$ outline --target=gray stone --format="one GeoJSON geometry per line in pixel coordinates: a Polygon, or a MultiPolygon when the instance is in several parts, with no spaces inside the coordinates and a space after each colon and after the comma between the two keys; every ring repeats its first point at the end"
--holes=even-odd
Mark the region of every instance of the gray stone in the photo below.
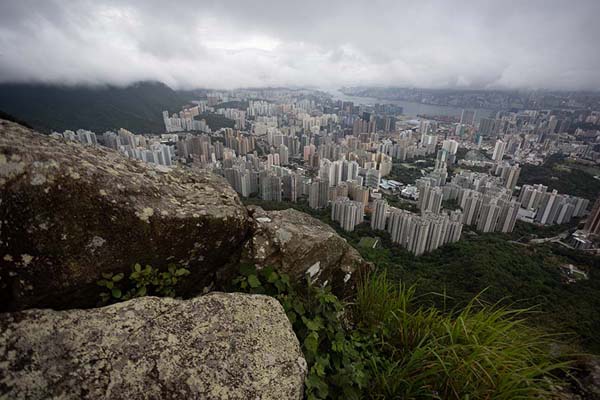
{"type": "Polygon", "coordinates": [[[117,152],[100,146],[94,147],[64,141],[39,134],[17,124],[0,119],[0,311],[40,307],[65,308],[94,306],[97,300],[99,288],[96,284],[103,272],[128,272],[135,263],[148,264],[162,269],[170,262],[189,267],[191,274],[186,281],[188,286],[179,289],[178,294],[196,293],[218,280],[219,274],[230,265],[236,265],[251,224],[246,210],[235,193],[223,178],[208,172],[194,171],[187,168],[173,168],[168,172],[143,162],[129,159],[117,152]]]}
{"type": "Polygon", "coordinates": [[[296,280],[308,279],[319,284],[330,284],[336,293],[343,297],[352,295],[359,275],[372,267],[369,263],[365,262],[357,251],[335,232],[333,228],[306,214],[293,209],[289,209],[281,211],[266,211],[259,207],[248,207],[254,222],[252,238],[247,242],[244,254],[246,262],[254,263],[259,267],[271,266],[278,270],[286,272],[296,280]]]}
{"type": "Polygon", "coordinates": [[[271,297],[256,295],[213,293],[188,300],[148,297],[140,298],[98,309],[61,311],[35,309],[19,312],[0,314],[0,398],[15,399],[176,399],[302,399],[306,365],[298,341],[280,304],[271,297]]]}

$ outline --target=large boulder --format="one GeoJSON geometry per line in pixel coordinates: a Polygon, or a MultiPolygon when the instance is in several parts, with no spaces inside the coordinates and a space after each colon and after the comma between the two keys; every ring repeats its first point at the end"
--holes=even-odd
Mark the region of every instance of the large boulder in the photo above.
{"type": "Polygon", "coordinates": [[[17,124],[0,119],[0,310],[12,310],[33,307],[69,308],[94,306],[97,301],[99,287],[95,284],[104,272],[128,272],[135,263],[148,264],[160,268],[169,262],[188,267],[191,272],[181,293],[197,290],[214,282],[216,276],[230,264],[236,264],[250,228],[248,214],[236,194],[223,178],[210,173],[180,168],[167,170],[129,159],[117,152],[100,146],[86,146],[41,135],[17,124]]]}
{"type": "Polygon", "coordinates": [[[0,314],[0,398],[15,399],[161,399],[301,399],[306,365],[297,340],[281,305],[272,297],[255,295],[213,293],[208,295],[188,300],[148,297],[140,298],[98,309],[61,311],[37,310],[0,314]]]}
{"type": "Polygon", "coordinates": [[[254,263],[258,267],[270,266],[287,273],[298,281],[307,279],[314,283],[323,285],[330,284],[335,292],[341,296],[352,295],[357,281],[361,273],[369,269],[371,265],[364,261],[358,252],[341,237],[328,225],[302,212],[292,209],[280,211],[265,211],[261,207],[251,206],[249,210],[254,224],[252,237],[246,244],[244,255],[246,262],[254,263]]]}

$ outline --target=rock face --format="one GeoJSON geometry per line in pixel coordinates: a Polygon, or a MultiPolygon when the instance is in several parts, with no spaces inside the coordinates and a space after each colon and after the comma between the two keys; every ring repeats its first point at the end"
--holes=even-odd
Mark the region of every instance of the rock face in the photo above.
{"type": "Polygon", "coordinates": [[[580,386],[578,388],[582,398],[596,399],[600,399],[600,356],[581,356],[574,364],[574,374],[577,379],[580,386]]]}
{"type": "Polygon", "coordinates": [[[352,293],[357,278],[361,270],[369,269],[370,265],[363,260],[359,253],[342,238],[331,227],[308,215],[293,209],[289,209],[281,211],[265,211],[259,207],[248,207],[254,222],[253,235],[246,245],[244,254],[248,262],[255,263],[258,267],[271,266],[279,270],[286,272],[298,280],[308,278],[312,281],[322,284],[329,283],[338,294],[342,295],[352,293]]]}
{"type": "Polygon", "coordinates": [[[588,355],[582,354],[571,360],[571,364],[569,370],[569,374],[563,377],[562,382],[558,382],[552,389],[552,394],[551,398],[554,400],[596,400],[600,399],[600,357],[589,354],[588,355]]]}
{"type": "Polygon", "coordinates": [[[274,299],[267,296],[213,293],[208,295],[188,300],[148,297],[136,299],[99,309],[62,311],[38,310],[0,314],[0,397],[14,399],[155,399],[301,399],[306,367],[299,345],[281,305],[274,299]]]}
{"type": "Polygon", "coordinates": [[[50,138],[8,121],[0,121],[0,311],[39,307],[65,308],[94,306],[98,298],[97,282],[103,272],[129,272],[136,262],[162,268],[170,262],[189,267],[191,273],[188,285],[200,288],[213,282],[221,269],[231,262],[236,263],[236,251],[241,249],[248,236],[250,223],[247,212],[234,192],[224,179],[212,174],[175,168],[165,171],[125,157],[116,152],[99,146],[92,147],[50,138]]]}
{"type": "Polygon", "coordinates": [[[358,271],[368,267],[359,254],[328,226],[303,213],[292,210],[266,212],[259,208],[251,208],[252,218],[225,179],[211,173],[178,167],[169,170],[127,158],[119,153],[101,146],[87,146],[42,135],[14,123],[0,119],[0,311],[20,310],[34,307],[59,309],[92,307],[97,304],[101,288],[95,284],[105,272],[128,274],[134,264],[150,265],[160,269],[171,263],[187,267],[191,273],[176,291],[181,296],[197,295],[206,287],[227,282],[237,274],[240,260],[256,263],[259,267],[269,265],[285,271],[300,281],[306,276],[321,284],[330,283],[339,295],[351,294],[358,271]]]}

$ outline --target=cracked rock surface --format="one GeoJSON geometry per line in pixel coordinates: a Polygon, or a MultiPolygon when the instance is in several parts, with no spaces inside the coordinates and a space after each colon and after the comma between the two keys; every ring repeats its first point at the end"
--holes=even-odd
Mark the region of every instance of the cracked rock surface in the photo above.
{"type": "Polygon", "coordinates": [[[93,147],[51,138],[11,122],[0,120],[0,311],[40,307],[65,308],[94,306],[98,298],[98,282],[102,272],[130,272],[135,262],[161,268],[172,262],[190,268],[189,285],[200,289],[211,284],[223,268],[238,261],[236,253],[246,241],[250,226],[247,210],[225,180],[211,173],[173,167],[169,172],[143,162],[129,159],[117,152],[100,146],[93,147]]]}
{"type": "Polygon", "coordinates": [[[335,292],[343,297],[353,293],[358,276],[360,272],[369,269],[370,265],[364,261],[358,252],[341,237],[328,225],[302,212],[292,209],[277,211],[265,211],[260,207],[252,206],[248,208],[254,222],[253,235],[246,244],[244,255],[248,262],[254,263],[259,267],[271,266],[280,271],[284,271],[298,281],[307,278],[320,284],[331,284],[335,292]]]}
{"type": "Polygon", "coordinates": [[[306,364],[295,335],[281,305],[273,298],[260,295],[215,293],[187,300],[150,297],[139,298],[97,309],[60,311],[34,309],[0,315],[0,397],[14,399],[160,399],[302,399],[306,364]]]}

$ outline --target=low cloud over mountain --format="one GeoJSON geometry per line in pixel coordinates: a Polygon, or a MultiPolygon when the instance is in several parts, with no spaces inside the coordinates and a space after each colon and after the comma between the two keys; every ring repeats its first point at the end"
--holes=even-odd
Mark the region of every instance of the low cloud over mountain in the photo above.
{"type": "Polygon", "coordinates": [[[152,1],[130,0],[110,1],[24,0],[0,2],[0,82],[40,82],[78,84],[126,84],[141,80],[158,80],[177,88],[225,88],[276,85],[338,86],[343,85],[387,85],[441,88],[521,88],[600,89],[600,54],[598,50],[600,3],[596,0],[468,1],[312,1],[152,1]]]}

